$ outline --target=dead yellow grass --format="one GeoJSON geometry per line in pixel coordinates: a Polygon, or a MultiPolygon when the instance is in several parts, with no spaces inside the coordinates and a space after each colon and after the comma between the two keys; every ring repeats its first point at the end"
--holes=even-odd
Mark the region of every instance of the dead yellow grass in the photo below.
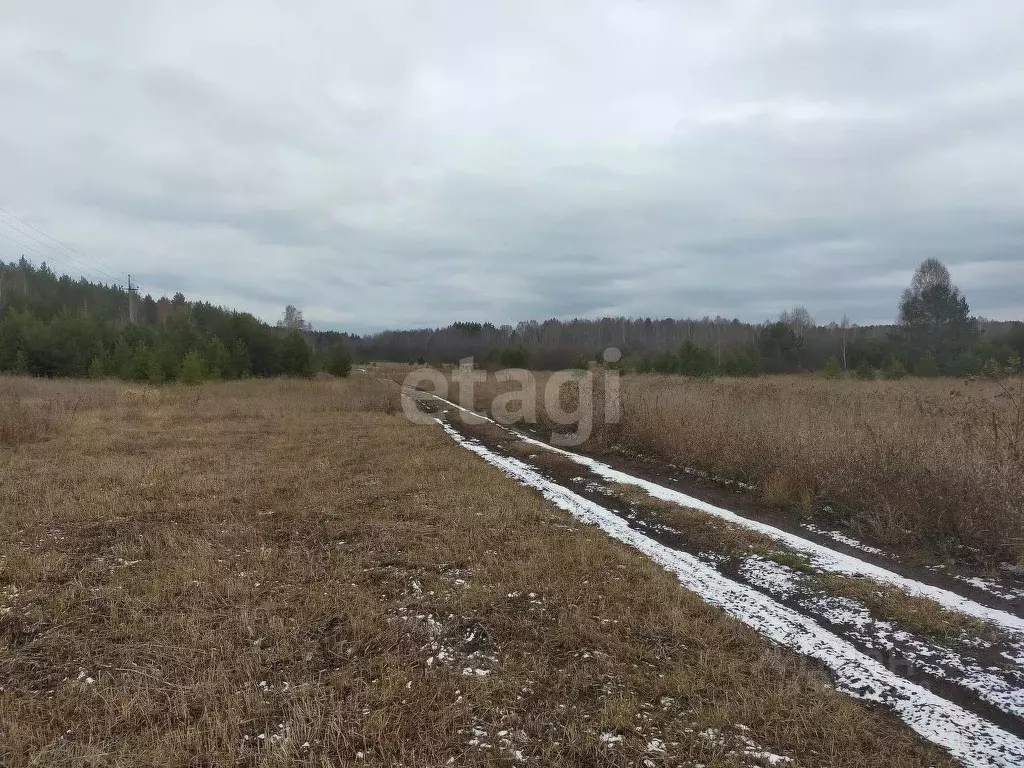
{"type": "Polygon", "coordinates": [[[812,488],[789,475],[784,472],[776,470],[762,480],[760,488],[765,503],[772,507],[779,508],[799,508],[808,512],[813,511],[814,494],[812,488]]]}
{"type": "Polygon", "coordinates": [[[618,438],[625,446],[718,474],[760,483],[767,502],[780,505],[831,504],[835,514],[861,534],[893,546],[929,548],[961,559],[1019,558],[1024,548],[1024,465],[999,427],[1013,404],[990,382],[967,383],[951,380],[908,380],[892,382],[829,381],[810,377],[767,377],[762,379],[701,381],[669,376],[629,376],[623,382],[623,418],[618,438]]]}
{"type": "Polygon", "coordinates": [[[460,448],[436,428],[413,426],[391,411],[390,395],[377,402],[355,382],[251,382],[131,393],[125,388],[105,404],[77,414],[60,435],[6,450],[0,469],[0,763],[13,766],[253,765],[509,765],[518,749],[534,763],[556,766],[637,765],[641,761],[740,765],[732,738],[742,723],[763,746],[795,756],[800,766],[947,766],[951,762],[896,723],[833,691],[811,670],[696,598],[644,557],[571,520],[460,448]],[[649,738],[663,738],[671,754],[645,754],[649,738]],[[704,728],[719,728],[723,742],[699,736],[704,728]],[[612,747],[597,736],[612,731],[624,739],[612,747]]]}
{"type": "MultiPolygon", "coordinates": [[[[627,375],[621,378],[621,421],[604,423],[604,374],[595,369],[594,428],[584,447],[597,452],[615,445],[662,460],[757,484],[767,505],[808,513],[828,507],[836,522],[887,547],[907,552],[926,552],[974,564],[1024,560],[1024,437],[1019,426],[1024,414],[1024,388],[1002,387],[993,382],[944,379],[909,379],[898,381],[827,380],[811,376],[778,376],[749,379],[697,380],[679,376],[627,375]]],[[[492,377],[474,387],[473,407],[486,412],[497,394],[520,388],[516,383],[498,384],[492,377]]],[[[551,373],[537,373],[537,422],[548,432],[567,432],[573,428],[554,423],[546,411],[543,394],[551,373]]],[[[567,384],[560,390],[561,405],[571,411],[578,403],[574,384],[567,384]]],[[[448,371],[448,399],[460,397],[459,387],[448,371]]],[[[399,381],[409,370],[396,367],[391,375],[399,381]]]]}
{"type": "Polygon", "coordinates": [[[56,382],[38,378],[0,375],[0,449],[6,447],[10,448],[44,439],[61,431],[78,411],[112,403],[125,391],[112,383],[83,381],[67,382],[56,382]]]}

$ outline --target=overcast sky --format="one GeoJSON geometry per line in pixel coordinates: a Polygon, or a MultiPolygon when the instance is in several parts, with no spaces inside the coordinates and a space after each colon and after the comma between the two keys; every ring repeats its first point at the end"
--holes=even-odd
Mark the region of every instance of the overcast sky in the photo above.
{"type": "MultiPolygon", "coordinates": [[[[857,322],[890,321],[915,265],[928,256],[943,258],[977,314],[1003,319],[1024,317],[1024,8],[1020,0],[825,1],[629,0],[333,0],[329,2],[0,0],[0,206],[77,248],[79,262],[134,274],[153,295],[177,291],[273,319],[292,302],[318,327],[354,330],[575,316],[734,316],[758,322],[800,303],[822,322],[848,315],[857,322]]],[[[43,256],[0,236],[0,257],[43,256]]],[[[51,257],[53,252],[6,225],[0,232],[51,257]]]]}

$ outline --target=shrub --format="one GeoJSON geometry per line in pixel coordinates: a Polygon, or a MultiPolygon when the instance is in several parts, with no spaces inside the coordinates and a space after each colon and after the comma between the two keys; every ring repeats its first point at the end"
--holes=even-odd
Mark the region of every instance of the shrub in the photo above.
{"type": "Polygon", "coordinates": [[[29,373],[29,365],[27,355],[23,349],[19,349],[16,354],[10,372],[16,375],[23,375],[29,373]]]}
{"type": "Polygon", "coordinates": [[[132,355],[124,378],[140,382],[149,380],[155,355],[148,347],[142,345],[135,349],[132,355]]]}
{"type": "Polygon", "coordinates": [[[527,368],[527,354],[525,348],[519,346],[515,347],[503,348],[497,352],[497,361],[499,365],[505,368],[527,368]]]}
{"type": "Polygon", "coordinates": [[[204,355],[209,373],[209,378],[217,379],[232,376],[233,366],[231,353],[223,342],[218,338],[214,337],[208,342],[204,351],[204,355]]]}
{"type": "Polygon", "coordinates": [[[108,361],[106,359],[104,355],[98,355],[93,358],[90,364],[88,373],[90,378],[97,379],[104,378],[107,374],[108,361]]]}
{"type": "Polygon", "coordinates": [[[826,379],[838,379],[842,377],[842,372],[840,364],[837,358],[834,356],[828,359],[823,369],[823,374],[826,379]]]}
{"type": "Polygon", "coordinates": [[[758,361],[751,355],[743,351],[739,351],[729,355],[723,360],[722,369],[725,375],[738,377],[743,376],[757,376],[761,370],[758,361]]]}
{"type": "Polygon", "coordinates": [[[281,372],[286,375],[293,376],[311,377],[313,373],[312,362],[312,349],[303,336],[298,330],[290,330],[280,341],[279,356],[281,372]]]}
{"type": "Polygon", "coordinates": [[[709,377],[715,374],[717,367],[715,356],[710,349],[699,346],[691,341],[687,341],[680,348],[675,360],[675,371],[684,375],[696,377],[709,377]]]}
{"type": "Polygon", "coordinates": [[[234,378],[241,378],[249,375],[252,368],[252,363],[248,348],[244,340],[239,338],[233,344],[230,353],[230,360],[229,364],[230,375],[234,378]]]}
{"type": "Polygon", "coordinates": [[[164,373],[160,358],[157,354],[151,353],[148,358],[145,371],[146,379],[150,384],[158,385],[164,382],[164,373]]]}
{"type": "Polygon", "coordinates": [[[883,370],[884,377],[889,380],[897,380],[905,378],[907,374],[907,370],[903,363],[898,358],[892,357],[883,370]]]}
{"type": "Polygon", "coordinates": [[[872,381],[876,379],[876,370],[869,365],[863,364],[857,368],[855,373],[857,380],[872,381]]]}
{"type": "Polygon", "coordinates": [[[206,367],[205,362],[201,355],[198,351],[193,349],[186,354],[183,359],[179,374],[179,379],[182,383],[189,384],[199,384],[206,378],[206,367]]]}
{"type": "Polygon", "coordinates": [[[919,359],[915,367],[914,371],[916,375],[924,377],[936,377],[940,375],[937,363],[932,357],[925,356],[919,359]]]}
{"type": "Polygon", "coordinates": [[[325,370],[332,375],[340,377],[348,377],[352,366],[352,360],[351,355],[347,347],[343,344],[338,344],[330,351],[325,362],[325,370]]]}

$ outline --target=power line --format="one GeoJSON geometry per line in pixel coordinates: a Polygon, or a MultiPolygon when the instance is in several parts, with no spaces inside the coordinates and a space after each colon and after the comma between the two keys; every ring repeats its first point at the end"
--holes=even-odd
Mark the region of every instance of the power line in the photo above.
{"type": "Polygon", "coordinates": [[[96,273],[91,269],[67,262],[52,253],[41,251],[1,231],[0,235],[14,243],[21,249],[20,255],[24,255],[25,250],[40,256],[42,263],[57,267],[55,271],[59,271],[70,277],[79,276],[83,279],[96,282],[100,284],[119,285],[123,280],[96,273]]]}
{"type": "MultiPolygon", "coordinates": [[[[0,224],[4,224],[20,234],[31,239],[58,254],[58,259],[70,260],[73,264],[63,261],[68,266],[76,266],[80,269],[90,270],[94,276],[99,277],[101,282],[105,282],[105,278],[113,280],[116,285],[123,281],[124,272],[110,264],[83,253],[74,247],[25,220],[1,206],[0,211],[38,233],[58,244],[63,248],[83,258],[79,259],[58,250],[51,245],[38,239],[0,218],[0,224]],[[96,266],[87,262],[93,262],[96,266]]],[[[135,279],[134,286],[141,293],[144,286],[135,279]]],[[[35,254],[40,252],[30,248],[35,254]]]]}
{"type": "MultiPolygon", "coordinates": [[[[38,250],[12,237],[1,231],[0,232],[0,236],[4,237],[9,240],[10,240],[20,247],[26,249],[43,257],[44,260],[52,258],[52,255],[38,250]]],[[[83,271],[79,266],[78,271],[83,271]]],[[[72,266],[74,265],[69,265],[65,263],[65,266],[72,266]]],[[[100,282],[105,282],[105,280],[100,280],[100,282]]]]}
{"type": "Polygon", "coordinates": [[[56,254],[55,258],[62,260],[67,265],[89,270],[94,274],[99,275],[105,275],[110,279],[118,280],[123,273],[115,274],[99,267],[94,266],[62,252],[47,243],[20,229],[9,222],[0,219],[0,224],[8,227],[19,234],[41,245],[56,254]]]}
{"type": "MultiPolygon", "coordinates": [[[[53,254],[44,253],[1,232],[0,234],[19,245],[47,259],[55,258],[67,267],[82,272],[87,276],[95,278],[102,283],[111,281],[115,285],[122,283],[125,273],[105,262],[87,255],[65,242],[57,238],[1,206],[0,212],[17,221],[46,238],[56,243],[66,250],[78,255],[81,259],[64,252],[26,232],[0,217],[0,223],[50,250],[53,254]]],[[[144,286],[134,279],[134,288],[141,296],[144,286]]]]}
{"type": "Polygon", "coordinates": [[[59,244],[64,248],[77,254],[83,258],[89,260],[118,274],[123,274],[120,270],[93,257],[87,256],[66,243],[40,229],[29,222],[19,217],[1,206],[0,211],[23,224],[38,233],[59,244]]]}
{"type": "Polygon", "coordinates": [[[88,270],[95,274],[103,274],[114,280],[119,280],[124,272],[114,272],[94,265],[58,250],[49,244],[35,237],[30,233],[14,225],[8,221],[0,220],[0,224],[9,227],[22,236],[47,249],[58,259],[64,263],[88,270]]]}

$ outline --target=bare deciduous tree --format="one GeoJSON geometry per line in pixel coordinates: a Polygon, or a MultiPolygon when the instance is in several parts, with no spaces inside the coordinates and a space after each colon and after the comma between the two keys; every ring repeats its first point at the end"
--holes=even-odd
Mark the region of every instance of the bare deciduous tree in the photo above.
{"type": "Polygon", "coordinates": [[[312,331],[312,326],[304,320],[302,311],[297,308],[294,305],[288,304],[285,309],[282,317],[277,323],[278,327],[303,331],[312,331]]]}

